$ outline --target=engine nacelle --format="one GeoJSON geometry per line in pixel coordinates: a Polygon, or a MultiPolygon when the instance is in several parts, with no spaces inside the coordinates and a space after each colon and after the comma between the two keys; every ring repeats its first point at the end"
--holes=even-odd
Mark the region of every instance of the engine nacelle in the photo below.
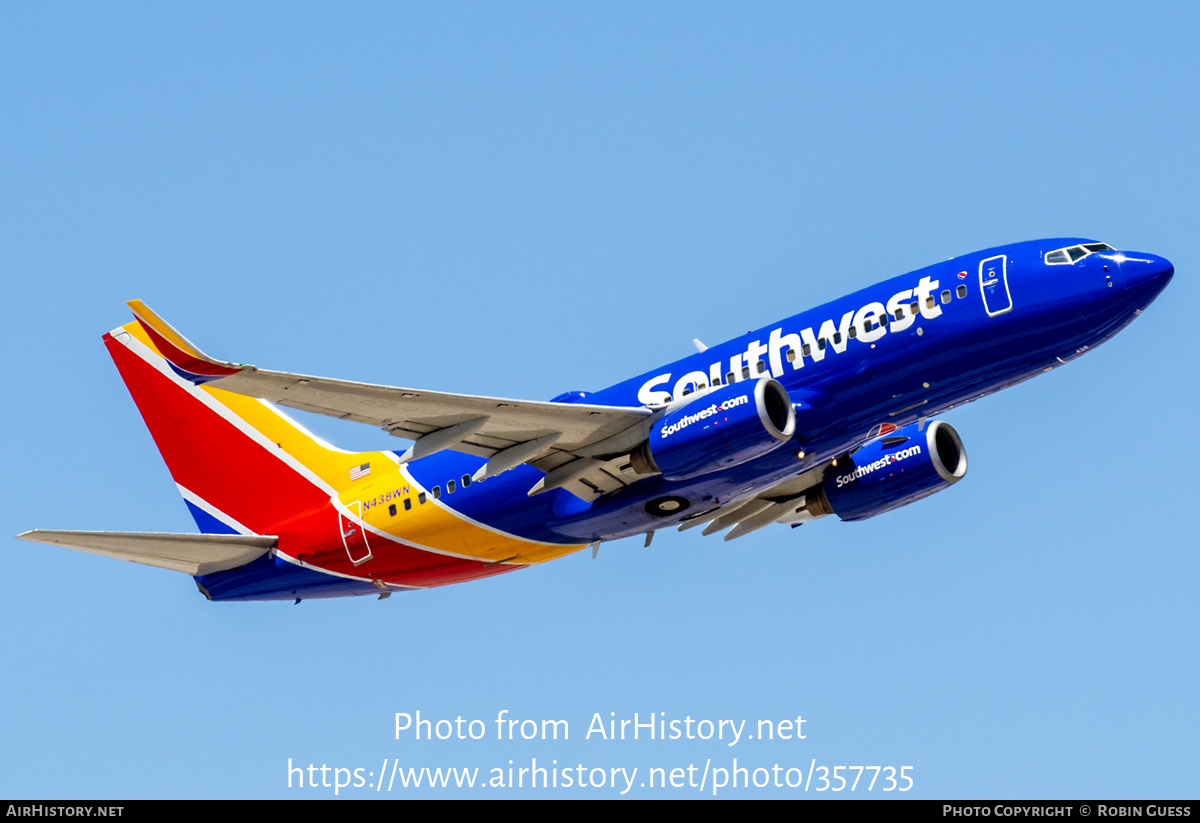
{"type": "Polygon", "coordinates": [[[906,505],[948,487],[966,475],[967,460],[963,443],[955,430],[948,423],[933,421],[920,432],[916,423],[870,442],[848,458],[839,459],[836,466],[826,468],[816,507],[836,514],[844,521],[863,520],[906,505]]]}
{"type": "Polygon", "coordinates": [[[647,440],[631,452],[631,462],[635,471],[642,474],[660,473],[667,480],[683,480],[736,465],[760,457],[790,439],[795,429],[795,413],[786,390],[773,378],[762,378],[716,388],[667,413],[654,424],[647,440]]]}

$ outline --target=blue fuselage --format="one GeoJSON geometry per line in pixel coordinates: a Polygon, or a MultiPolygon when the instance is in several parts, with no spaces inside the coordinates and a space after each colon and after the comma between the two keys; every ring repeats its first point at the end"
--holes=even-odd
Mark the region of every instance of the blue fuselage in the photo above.
{"type": "MultiPolygon", "coordinates": [[[[530,539],[558,542],[620,538],[671,525],[687,514],[757,494],[860,445],[871,429],[880,424],[907,425],[1059,366],[1113,336],[1153,301],[1174,275],[1170,262],[1155,255],[1116,251],[1077,237],[1011,244],[957,257],[883,282],[591,394],[575,393],[570,399],[601,405],[679,407],[713,386],[772,376],[785,387],[796,411],[795,435],[762,457],[687,480],[668,481],[661,476],[648,477],[588,504],[563,489],[531,497],[525,493],[542,474],[526,465],[442,499],[442,503],[475,520],[530,539]],[[666,496],[680,497],[688,503],[675,519],[647,513],[646,502],[666,496]],[[1046,262],[1052,249],[1101,247],[1074,261],[1046,262]]],[[[478,469],[482,459],[455,453],[441,453],[408,465],[415,479],[427,487],[478,469]]]]}

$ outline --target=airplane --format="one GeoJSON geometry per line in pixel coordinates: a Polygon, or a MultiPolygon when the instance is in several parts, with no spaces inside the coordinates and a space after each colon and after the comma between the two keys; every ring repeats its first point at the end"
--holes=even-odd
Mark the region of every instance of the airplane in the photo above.
{"type": "Polygon", "coordinates": [[[1060,238],[1017,243],[968,254],[895,277],[711,348],[695,339],[696,353],[596,392],[569,391],[544,403],[391,387],[271,371],[210,358],[140,301],[130,301],[135,320],[102,336],[201,534],[29,531],[21,538],[185,572],[209,600],[303,600],[422,589],[499,575],[612,541],[673,527],[736,539],[773,524],[796,526],[833,515],[845,521],[859,521],[907,505],[957,483],[967,472],[966,450],[955,428],[933,416],[1063,365],[1109,339],[1144,311],[1174,276],[1169,260],[1082,238],[1060,238]],[[405,450],[353,453],[328,445],[282,413],[280,406],[361,422],[414,442],[405,450]]]}

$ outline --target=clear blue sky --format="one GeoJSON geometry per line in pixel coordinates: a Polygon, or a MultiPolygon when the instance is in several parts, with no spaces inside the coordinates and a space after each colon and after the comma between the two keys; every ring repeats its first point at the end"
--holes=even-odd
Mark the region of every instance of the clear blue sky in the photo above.
{"type": "MultiPolygon", "coordinates": [[[[1200,659],[1195,483],[1197,249],[1200,124],[1196,6],[1182,3],[991,4],[297,4],[6,4],[0,12],[0,273],[6,311],[1,535],[39,528],[186,531],[195,529],[99,338],[130,317],[122,301],[140,297],[215,356],[278,369],[451,391],[545,399],[566,390],[599,388],[690,352],[693,336],[714,343],[898,273],[987,246],[1044,236],[1081,235],[1170,257],[1178,275],[1158,302],[1114,341],[1063,369],[949,414],[971,457],[967,480],[942,494],[870,522],[767,529],[729,544],[691,532],[625,542],[489,581],[401,596],[292,604],[210,604],[184,575],[11,540],[0,580],[0,797],[326,797],[332,790],[288,789],[287,762],[378,770],[387,757],[418,767],[577,767],[705,767],[913,766],[914,797],[1195,797],[1200,659]],[[805,718],[804,741],[585,741],[595,713],[721,720],[805,718]],[[488,721],[484,741],[395,741],[393,714],[420,710],[423,717],[488,721]],[[567,719],[569,742],[496,742],[494,719],[502,709],[515,719],[567,719]]],[[[305,419],[317,432],[350,449],[404,446],[370,428],[305,419]]],[[[539,796],[610,797],[608,788],[537,790],[539,796]]],[[[691,797],[697,790],[633,788],[638,797],[691,797]]],[[[747,789],[726,794],[806,796],[786,789],[747,789]]],[[[472,797],[517,796],[520,791],[461,790],[472,797]]]]}

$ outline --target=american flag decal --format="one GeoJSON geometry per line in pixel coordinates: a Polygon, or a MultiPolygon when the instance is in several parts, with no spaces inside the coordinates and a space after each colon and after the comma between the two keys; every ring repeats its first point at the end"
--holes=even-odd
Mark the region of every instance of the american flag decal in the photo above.
{"type": "Polygon", "coordinates": [[[370,474],[370,463],[365,463],[361,465],[350,469],[349,473],[351,482],[357,480],[370,474]]]}

